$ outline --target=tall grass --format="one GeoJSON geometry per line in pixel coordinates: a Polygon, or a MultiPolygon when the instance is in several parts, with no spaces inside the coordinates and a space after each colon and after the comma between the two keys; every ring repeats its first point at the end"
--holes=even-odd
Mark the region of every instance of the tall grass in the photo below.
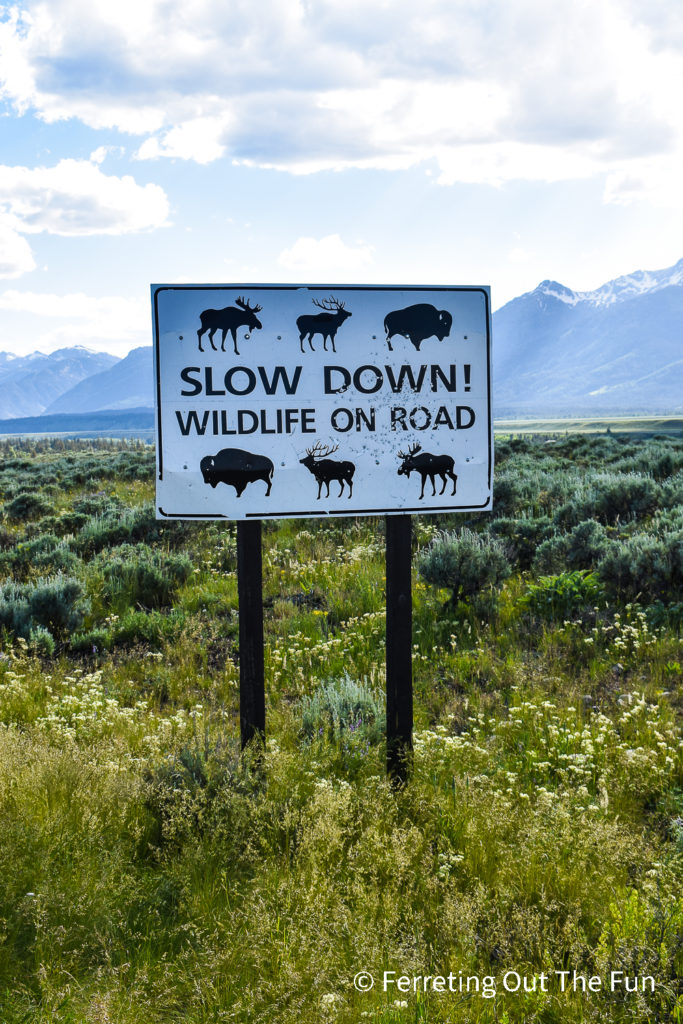
{"type": "Polygon", "coordinates": [[[447,516],[415,518],[415,561],[442,530],[492,530],[504,545],[510,571],[489,608],[415,577],[413,653],[416,727],[411,779],[401,790],[386,783],[382,740],[384,663],[384,552],[381,520],[273,522],[264,530],[267,746],[261,757],[240,754],[234,530],[207,524],[168,528],[149,519],[148,451],[119,446],[14,447],[0,473],[3,500],[14,501],[29,466],[37,481],[70,480],[59,492],[40,491],[52,507],[49,524],[6,518],[0,586],[23,600],[36,583],[21,547],[49,534],[52,539],[30,551],[73,553],[70,571],[87,597],[77,634],[55,629],[52,646],[24,637],[7,621],[0,654],[0,1021],[58,1022],[359,1022],[680,1022],[683,1018],[683,743],[681,732],[683,658],[674,593],[657,603],[605,586],[594,567],[563,561],[550,575],[533,573],[533,523],[541,522],[538,539],[564,538],[557,551],[596,551],[638,536],[671,537],[680,522],[667,496],[676,492],[681,443],[581,437],[546,448],[530,440],[505,442],[497,455],[508,521],[447,516]],[[650,461],[663,504],[577,531],[567,510],[578,472],[598,463],[611,488],[621,472],[644,474],[650,461]],[[479,991],[440,992],[411,981],[408,991],[381,987],[384,973],[478,979],[479,991]],[[655,991],[609,990],[611,971],[656,979],[655,991]],[[509,970],[533,980],[545,972],[548,990],[505,992],[502,979],[509,970]],[[561,990],[555,970],[603,979],[598,991],[561,990]],[[362,970],[376,977],[371,991],[357,991],[352,980],[362,970]],[[147,591],[168,568],[162,602],[147,591]]]}

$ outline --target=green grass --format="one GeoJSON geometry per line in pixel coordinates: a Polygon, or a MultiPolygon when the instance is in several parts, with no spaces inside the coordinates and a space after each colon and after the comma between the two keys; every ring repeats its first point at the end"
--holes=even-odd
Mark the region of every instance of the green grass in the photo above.
{"type": "Polygon", "coordinates": [[[625,433],[634,435],[671,434],[680,437],[683,433],[683,418],[676,416],[663,417],[641,416],[616,416],[606,417],[558,418],[496,419],[494,423],[495,434],[556,434],[568,432],[573,433],[603,433],[607,431],[615,433],[625,433]]]}
{"type": "MultiPolygon", "coordinates": [[[[91,599],[82,630],[102,639],[73,649],[64,637],[48,659],[26,639],[5,635],[0,656],[0,1019],[3,1023],[206,1024],[218,1021],[464,1024],[683,1021],[683,738],[683,651],[669,601],[669,616],[576,583],[543,605],[545,582],[517,565],[495,600],[451,603],[450,594],[414,577],[415,748],[410,782],[399,790],[387,784],[381,726],[384,679],[384,553],[382,520],[293,521],[264,525],[267,746],[262,758],[240,755],[234,526],[177,525],[138,540],[160,553],[187,552],[195,569],[166,607],[110,610],[102,600],[101,559],[68,534],[91,599]],[[479,978],[478,992],[382,991],[382,972],[479,978]],[[610,971],[656,979],[656,992],[609,991],[610,971]],[[598,992],[560,991],[560,969],[608,981],[598,992]],[[546,991],[504,992],[505,972],[551,979],[546,991]],[[371,992],[357,992],[352,979],[364,969],[377,978],[371,992]]],[[[60,516],[85,496],[106,492],[132,507],[148,501],[150,485],[132,448],[18,446],[0,474],[5,504],[27,470],[11,470],[11,457],[28,457],[43,480],[88,464],[87,479],[52,496],[60,516]],[[107,465],[120,454],[133,476],[107,476],[107,465]]],[[[564,507],[566,465],[640,459],[640,442],[602,440],[552,451],[524,440],[500,451],[499,472],[523,476],[526,459],[543,460],[548,499],[540,515],[564,507]]],[[[415,552],[460,517],[415,517],[415,552]]],[[[1,524],[8,551],[35,528],[29,524],[1,524]]],[[[653,530],[653,512],[646,509],[615,531],[653,530]]],[[[656,451],[672,454],[667,487],[677,471],[678,443],[661,441],[656,451]]],[[[469,524],[486,530],[490,516],[469,524]]]]}

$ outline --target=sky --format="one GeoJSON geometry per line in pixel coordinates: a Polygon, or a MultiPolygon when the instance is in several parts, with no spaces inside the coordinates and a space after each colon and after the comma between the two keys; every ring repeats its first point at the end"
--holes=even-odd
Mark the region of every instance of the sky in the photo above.
{"type": "Polygon", "coordinates": [[[575,0],[567,5],[531,0],[194,0],[30,0],[0,8],[0,351],[22,354],[78,345],[123,356],[133,347],[151,344],[150,283],[353,283],[491,285],[494,310],[548,278],[577,290],[590,290],[624,273],[668,267],[683,257],[683,8],[679,0],[575,0]]]}

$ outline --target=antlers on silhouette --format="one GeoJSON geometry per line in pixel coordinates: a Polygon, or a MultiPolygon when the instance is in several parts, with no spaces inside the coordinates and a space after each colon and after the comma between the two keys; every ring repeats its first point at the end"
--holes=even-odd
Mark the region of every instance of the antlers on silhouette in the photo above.
{"type": "Polygon", "coordinates": [[[401,451],[398,451],[398,457],[404,459],[411,457],[421,450],[421,444],[417,443],[410,446],[408,453],[405,453],[401,451]]]}
{"type": "Polygon", "coordinates": [[[342,302],[336,299],[332,296],[329,297],[331,298],[320,301],[313,299],[313,304],[326,311],[331,312],[335,311],[338,312],[345,308],[345,303],[342,302]]]}
{"type": "Polygon", "coordinates": [[[318,459],[324,458],[335,453],[339,447],[338,443],[333,447],[323,444],[323,442],[317,442],[313,447],[306,450],[307,454],[308,455],[318,459]]]}
{"type": "Polygon", "coordinates": [[[247,311],[251,312],[256,313],[262,310],[262,306],[258,304],[252,307],[248,299],[245,301],[242,297],[238,297],[236,301],[236,305],[247,311]]]}

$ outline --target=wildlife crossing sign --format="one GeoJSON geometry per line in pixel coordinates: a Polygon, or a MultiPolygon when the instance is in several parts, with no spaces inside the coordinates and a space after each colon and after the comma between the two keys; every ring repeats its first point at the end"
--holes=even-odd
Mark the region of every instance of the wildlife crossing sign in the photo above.
{"type": "Polygon", "coordinates": [[[261,285],[152,285],[155,365],[157,448],[157,518],[242,520],[285,517],[338,516],[490,509],[493,462],[491,407],[491,317],[488,287],[396,287],[261,285]]]}

